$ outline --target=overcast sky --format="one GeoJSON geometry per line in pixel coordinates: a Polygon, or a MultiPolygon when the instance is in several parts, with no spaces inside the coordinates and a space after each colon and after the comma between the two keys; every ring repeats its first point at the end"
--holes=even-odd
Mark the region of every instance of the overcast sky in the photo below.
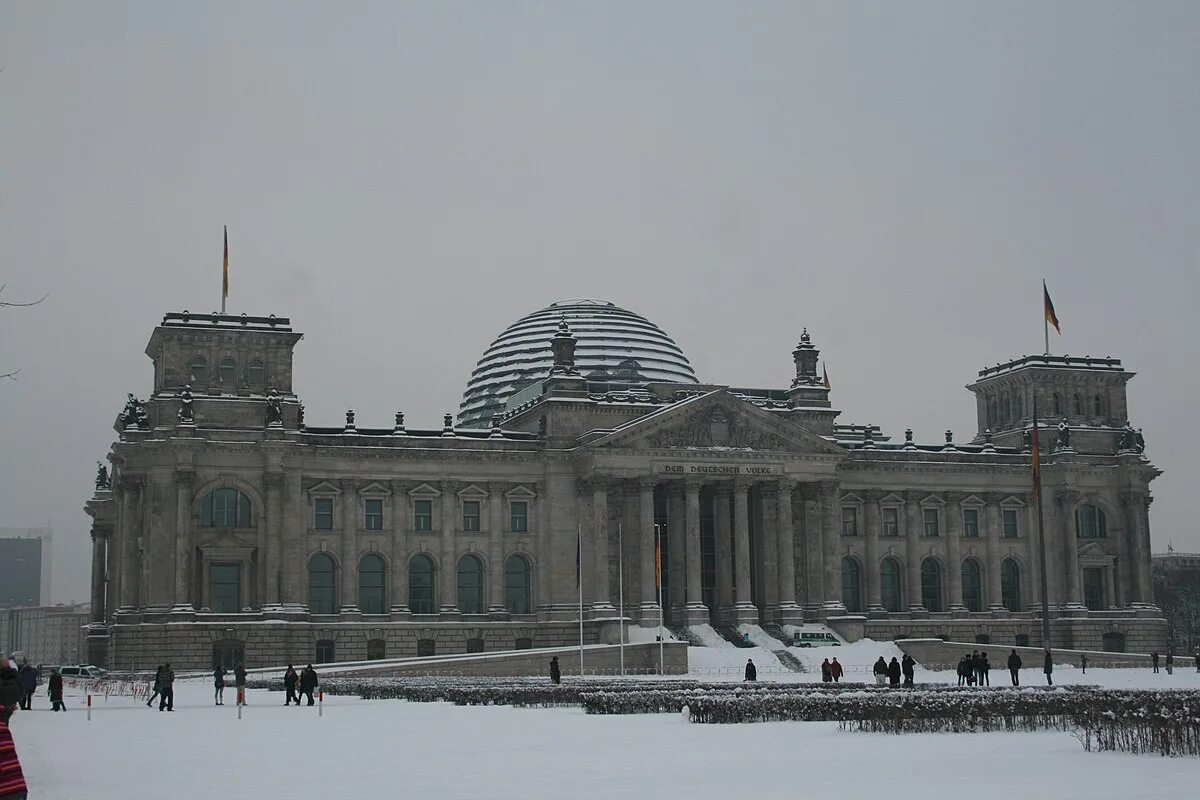
{"type": "Polygon", "coordinates": [[[144,345],[163,312],[219,306],[222,224],[230,226],[232,313],[289,315],[304,338],[296,349],[296,386],[313,425],[337,424],[352,405],[362,426],[385,425],[403,408],[411,425],[439,426],[442,412],[456,410],[469,372],[490,340],[518,317],[563,297],[601,297],[646,315],[677,340],[705,382],[784,387],[792,375],[791,350],[806,325],[826,358],[841,422],[876,422],[895,438],[911,425],[921,441],[974,434],[974,399],[964,388],[982,367],[1042,349],[1040,281],[1046,277],[1065,331],[1050,342],[1055,353],[1119,356],[1137,376],[1129,386],[1132,423],[1144,429],[1150,458],[1166,473],[1154,483],[1153,545],[1200,550],[1187,487],[1198,478],[1197,223],[1200,218],[1200,4],[1184,3],[529,3],[8,2],[0,6],[0,274],[7,299],[50,298],[36,309],[0,311],[0,372],[20,368],[19,380],[0,382],[0,525],[52,525],[56,531],[55,599],[88,598],[88,519],[82,510],[127,391],[146,396],[153,376],[144,345]]]}

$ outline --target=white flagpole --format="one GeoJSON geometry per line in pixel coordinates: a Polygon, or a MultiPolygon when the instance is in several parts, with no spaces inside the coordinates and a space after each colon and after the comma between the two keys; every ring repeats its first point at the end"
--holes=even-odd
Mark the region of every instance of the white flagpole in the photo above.
{"type": "Polygon", "coordinates": [[[656,540],[655,563],[658,602],[660,613],[659,635],[660,651],[660,663],[659,676],[663,675],[664,663],[664,618],[661,579],[661,544],[660,525],[655,524],[654,528],[656,540]]]}
{"type": "Polygon", "coordinates": [[[620,620],[619,624],[620,638],[619,648],[620,658],[620,673],[622,677],[625,675],[624,658],[625,620],[624,614],[623,591],[623,546],[622,523],[618,522],[618,546],[619,566],[618,570],[619,598],[619,614],[620,620]]]}
{"type": "Polygon", "coordinates": [[[580,676],[583,677],[584,663],[584,642],[583,619],[583,594],[582,565],[583,561],[582,554],[582,547],[581,528],[577,523],[577,552],[578,558],[577,581],[579,608],[579,664],[580,676]]]}

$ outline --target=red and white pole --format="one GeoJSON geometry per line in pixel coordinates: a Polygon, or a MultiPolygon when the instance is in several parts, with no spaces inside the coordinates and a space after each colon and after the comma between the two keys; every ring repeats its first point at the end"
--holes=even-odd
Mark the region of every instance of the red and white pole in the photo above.
{"type": "Polygon", "coordinates": [[[319,717],[323,716],[323,689],[318,694],[318,713],[319,717]]]}
{"type": "Polygon", "coordinates": [[[87,714],[87,720],[90,721],[91,720],[92,700],[92,695],[89,693],[86,698],[87,714]]]}

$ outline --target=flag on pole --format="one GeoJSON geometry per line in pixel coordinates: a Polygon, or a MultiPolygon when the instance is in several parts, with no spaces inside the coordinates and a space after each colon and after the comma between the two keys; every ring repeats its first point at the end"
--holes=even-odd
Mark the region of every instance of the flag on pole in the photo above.
{"type": "Polygon", "coordinates": [[[823,363],[823,381],[825,389],[830,389],[830,382],[827,370],[827,367],[823,363]]]}
{"type": "Polygon", "coordinates": [[[224,243],[223,266],[223,279],[222,300],[224,305],[224,300],[229,296],[229,254],[227,226],[224,226],[224,243]]]}
{"type": "Polygon", "coordinates": [[[1045,281],[1043,281],[1044,305],[1044,313],[1046,322],[1055,328],[1057,333],[1061,334],[1061,329],[1060,324],[1055,312],[1054,306],[1048,292],[1045,281]]]}

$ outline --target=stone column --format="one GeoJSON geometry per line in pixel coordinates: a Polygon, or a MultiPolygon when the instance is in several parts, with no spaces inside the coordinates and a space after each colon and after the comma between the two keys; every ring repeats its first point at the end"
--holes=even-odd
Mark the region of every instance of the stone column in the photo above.
{"type": "Polygon", "coordinates": [[[716,485],[714,495],[714,528],[716,539],[717,597],[718,616],[724,624],[735,617],[734,597],[733,552],[732,485],[728,482],[721,482],[716,485]]]}
{"type": "Polygon", "coordinates": [[[645,627],[655,626],[659,623],[655,562],[656,553],[654,519],[654,499],[655,481],[651,477],[638,480],[639,501],[638,532],[639,550],[640,624],[645,627]]]}
{"type": "Polygon", "coordinates": [[[281,597],[286,610],[293,612],[302,612],[306,609],[307,599],[306,592],[307,574],[309,510],[303,492],[301,472],[297,469],[284,472],[283,500],[284,516],[282,537],[284,543],[280,561],[283,567],[281,583],[281,597]]]}
{"type": "Polygon", "coordinates": [[[1002,524],[1000,503],[1004,495],[992,493],[985,496],[984,523],[985,527],[987,564],[986,568],[987,604],[988,610],[995,614],[1004,614],[1006,610],[1003,604],[1001,574],[1001,546],[1002,524]]]}
{"type": "Polygon", "coordinates": [[[756,623],[758,619],[758,611],[753,603],[751,595],[751,577],[749,515],[749,496],[750,484],[743,480],[735,479],[733,491],[733,516],[736,578],[735,583],[735,624],[756,623]]]}
{"type": "Polygon", "coordinates": [[[282,472],[268,472],[263,475],[266,486],[267,517],[266,521],[267,529],[264,567],[266,574],[266,593],[263,606],[278,609],[280,605],[280,578],[282,569],[280,559],[282,544],[281,540],[283,523],[282,496],[283,476],[282,472]]]}
{"type": "MultiPolygon", "coordinates": [[[[537,559],[536,581],[533,587],[533,608],[542,618],[553,612],[555,597],[555,575],[554,562],[557,556],[554,545],[555,532],[553,528],[550,481],[544,480],[535,484],[538,527],[535,533],[535,552],[537,559]]],[[[574,546],[567,548],[572,559],[574,555],[574,546]]]]}
{"type": "Polygon", "coordinates": [[[503,544],[503,485],[499,483],[490,483],[488,487],[489,496],[488,500],[489,512],[488,530],[489,536],[489,560],[490,564],[489,575],[488,610],[490,614],[506,616],[508,611],[505,605],[504,551],[503,544]]]}
{"type": "Polygon", "coordinates": [[[780,624],[797,624],[803,622],[803,613],[797,601],[795,566],[795,535],[793,515],[793,479],[784,477],[777,484],[777,523],[778,595],[779,599],[777,615],[780,624]]]}
{"type": "Polygon", "coordinates": [[[1114,576],[1114,568],[1111,566],[1107,566],[1104,571],[1106,589],[1105,608],[1109,609],[1113,609],[1117,608],[1114,576]]]}
{"type": "Polygon", "coordinates": [[[192,612],[190,576],[189,567],[191,560],[190,503],[195,474],[189,470],[177,470],[176,475],[175,567],[174,602],[173,611],[192,612]]]}
{"type": "Polygon", "coordinates": [[[962,613],[966,611],[962,593],[962,572],[961,539],[963,527],[961,501],[964,495],[957,492],[949,492],[942,494],[947,503],[944,508],[945,520],[948,602],[948,610],[953,613],[962,613]]]}
{"type": "Polygon", "coordinates": [[[882,492],[868,490],[865,494],[865,557],[864,572],[867,612],[871,614],[880,614],[884,613],[881,601],[879,539],[882,526],[882,511],[880,505],[882,492]]]}
{"type": "Polygon", "coordinates": [[[841,550],[839,524],[839,516],[837,512],[837,503],[839,492],[839,483],[835,481],[821,481],[820,486],[820,502],[822,522],[822,538],[824,554],[824,609],[826,614],[844,614],[846,609],[841,597],[841,550]]]}
{"type": "Polygon", "coordinates": [[[817,484],[807,483],[801,486],[803,494],[803,525],[806,573],[806,599],[805,608],[809,619],[815,618],[820,612],[824,595],[823,585],[824,567],[820,497],[817,484]]]}
{"type": "Polygon", "coordinates": [[[682,615],[686,600],[686,558],[685,507],[682,483],[669,484],[668,495],[668,550],[669,592],[668,605],[672,610],[677,624],[682,615]]]}
{"type": "Polygon", "coordinates": [[[1078,538],[1075,528],[1074,509],[1079,497],[1078,492],[1068,491],[1055,492],[1054,500],[1056,524],[1055,529],[1058,534],[1060,551],[1065,554],[1066,587],[1066,607],[1078,612],[1086,608],[1082,602],[1081,575],[1078,557],[1078,538]]]}
{"type": "Polygon", "coordinates": [[[1125,538],[1128,542],[1128,582],[1130,589],[1128,596],[1131,605],[1145,602],[1140,565],[1144,555],[1140,546],[1142,540],[1138,508],[1143,502],[1142,496],[1135,492],[1124,491],[1119,495],[1127,534],[1125,538]]]}
{"type": "Polygon", "coordinates": [[[392,481],[391,486],[392,492],[389,507],[391,517],[389,529],[391,536],[390,564],[391,604],[390,610],[392,614],[406,614],[410,611],[407,605],[408,585],[407,543],[408,536],[407,527],[408,514],[407,502],[408,498],[407,491],[408,487],[403,481],[392,481]]]}
{"type": "Polygon", "coordinates": [[[103,624],[106,619],[105,597],[106,557],[107,542],[111,535],[111,530],[106,526],[94,522],[91,529],[92,549],[91,604],[90,613],[90,622],[94,624],[103,624]]]}
{"type": "Polygon", "coordinates": [[[921,573],[921,545],[923,530],[922,508],[920,504],[922,495],[918,492],[910,491],[905,493],[905,523],[908,605],[910,613],[923,614],[927,612],[923,605],[921,573]]]}
{"type": "Polygon", "coordinates": [[[139,577],[138,546],[137,540],[140,533],[138,522],[138,496],[141,490],[141,483],[139,479],[122,477],[121,484],[121,531],[120,540],[121,546],[119,576],[119,610],[132,610],[138,606],[138,581],[139,577]]]}
{"type": "Polygon", "coordinates": [[[441,564],[436,578],[440,596],[440,613],[447,614],[460,613],[457,604],[457,561],[455,547],[455,488],[452,482],[443,482],[440,488],[441,494],[439,499],[441,515],[440,556],[441,564]]]}
{"type": "Polygon", "coordinates": [[[709,622],[708,608],[703,604],[701,576],[701,536],[699,495],[702,484],[693,480],[685,480],[686,527],[686,616],[688,624],[703,624],[709,622]]]}
{"type": "Polygon", "coordinates": [[[359,501],[358,487],[354,479],[347,479],[343,481],[341,524],[341,551],[340,558],[341,566],[340,575],[341,613],[358,613],[357,599],[358,579],[358,559],[357,532],[361,512],[359,501]]]}
{"type": "Polygon", "coordinates": [[[616,612],[611,601],[610,560],[608,522],[608,482],[602,478],[596,478],[592,484],[592,531],[594,559],[594,595],[592,609],[594,616],[613,616],[616,612]]]}
{"type": "Polygon", "coordinates": [[[1142,575],[1141,583],[1143,590],[1143,602],[1150,605],[1154,604],[1152,589],[1151,555],[1151,544],[1148,513],[1154,497],[1147,492],[1142,495],[1141,502],[1136,506],[1139,520],[1138,531],[1138,538],[1142,555],[1138,567],[1142,575]]]}

